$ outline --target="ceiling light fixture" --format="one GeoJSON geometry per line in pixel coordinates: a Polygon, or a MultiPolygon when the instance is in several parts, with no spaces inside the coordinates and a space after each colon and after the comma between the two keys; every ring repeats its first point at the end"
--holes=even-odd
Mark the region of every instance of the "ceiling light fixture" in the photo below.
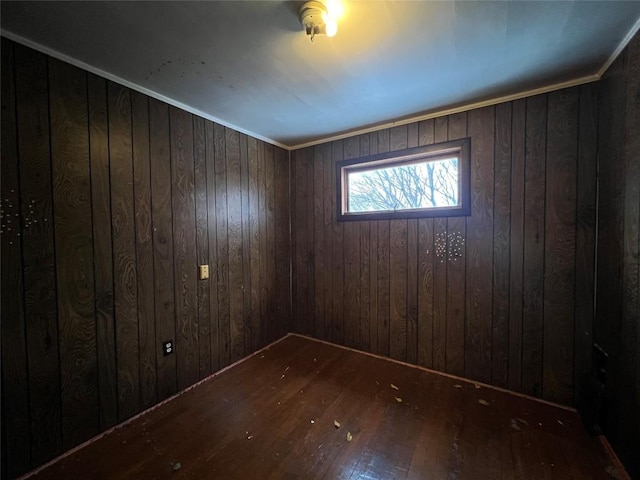
{"type": "Polygon", "coordinates": [[[311,41],[314,40],[315,35],[323,34],[329,37],[335,36],[337,32],[337,20],[336,16],[332,14],[323,2],[316,0],[309,0],[302,5],[299,12],[300,21],[311,41]]]}

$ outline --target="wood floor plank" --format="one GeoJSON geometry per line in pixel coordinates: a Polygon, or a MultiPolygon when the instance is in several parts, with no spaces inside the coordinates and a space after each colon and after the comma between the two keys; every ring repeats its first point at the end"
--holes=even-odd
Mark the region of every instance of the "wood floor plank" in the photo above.
{"type": "Polygon", "coordinates": [[[54,479],[71,471],[80,478],[259,478],[270,479],[303,478],[341,478],[364,479],[380,478],[531,479],[561,478],[592,479],[604,478],[611,462],[598,440],[585,433],[576,412],[503,391],[303,337],[292,335],[249,357],[243,361],[40,471],[37,479],[54,479]]]}

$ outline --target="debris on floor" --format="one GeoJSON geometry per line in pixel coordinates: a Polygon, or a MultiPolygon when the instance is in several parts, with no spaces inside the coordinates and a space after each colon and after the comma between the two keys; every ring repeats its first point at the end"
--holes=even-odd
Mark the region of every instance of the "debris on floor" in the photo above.
{"type": "Polygon", "coordinates": [[[462,385],[458,384],[456,384],[455,383],[454,388],[461,389],[463,388],[462,385]]]}
{"type": "Polygon", "coordinates": [[[399,389],[396,385],[392,384],[390,384],[390,387],[395,390],[399,390],[399,389]]]}
{"type": "Polygon", "coordinates": [[[476,383],[474,384],[476,389],[480,389],[481,387],[481,385],[480,385],[476,383]]]}
{"type": "Polygon", "coordinates": [[[515,418],[516,421],[524,425],[528,426],[530,424],[527,421],[521,418],[515,418]]]}
{"type": "Polygon", "coordinates": [[[174,472],[180,470],[181,468],[181,463],[179,462],[175,462],[170,464],[174,472]]]}
{"type": "Polygon", "coordinates": [[[516,420],[517,419],[511,419],[511,425],[510,423],[511,428],[512,428],[517,431],[520,431],[521,429],[516,420]]]}
{"type": "Polygon", "coordinates": [[[478,402],[479,403],[486,406],[489,406],[490,404],[489,402],[483,399],[479,399],[478,402]]]}
{"type": "Polygon", "coordinates": [[[339,422],[336,420],[334,420],[334,424],[335,428],[340,428],[341,426],[340,422],[339,422]]]}
{"type": "Polygon", "coordinates": [[[353,437],[351,433],[349,432],[347,432],[346,437],[347,441],[350,442],[352,441],[353,437]]]}
{"type": "Polygon", "coordinates": [[[403,399],[402,401],[402,398],[398,397],[394,397],[394,399],[397,401],[395,402],[402,403],[403,399]]]}

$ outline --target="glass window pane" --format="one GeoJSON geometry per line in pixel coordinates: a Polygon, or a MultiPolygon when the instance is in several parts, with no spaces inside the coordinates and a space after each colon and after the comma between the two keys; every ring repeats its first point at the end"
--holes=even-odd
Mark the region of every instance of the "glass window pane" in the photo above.
{"type": "Polygon", "coordinates": [[[398,164],[368,170],[352,171],[347,172],[348,198],[348,205],[347,209],[348,213],[424,209],[446,207],[456,207],[460,205],[459,186],[459,161],[457,157],[426,160],[420,163],[398,164]]]}

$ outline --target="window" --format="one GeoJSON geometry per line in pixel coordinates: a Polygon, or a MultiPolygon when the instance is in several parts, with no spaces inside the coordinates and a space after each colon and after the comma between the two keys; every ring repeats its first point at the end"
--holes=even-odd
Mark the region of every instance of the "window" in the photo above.
{"type": "Polygon", "coordinates": [[[459,216],[470,215],[470,139],[465,139],[337,162],[338,220],[390,219],[405,218],[459,216]]]}

